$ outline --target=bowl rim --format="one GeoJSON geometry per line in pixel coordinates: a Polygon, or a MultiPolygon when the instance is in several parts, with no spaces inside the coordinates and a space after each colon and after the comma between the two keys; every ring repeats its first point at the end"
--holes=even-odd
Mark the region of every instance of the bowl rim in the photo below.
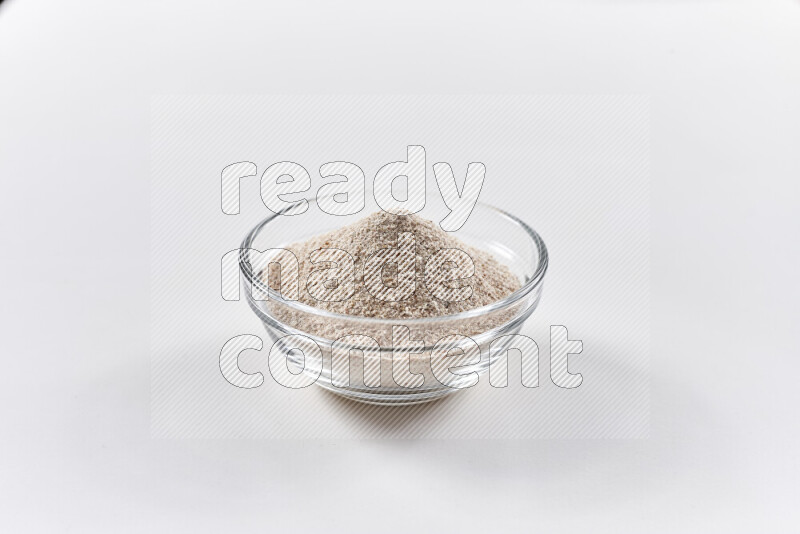
{"type": "MultiPolygon", "coordinates": [[[[476,206],[490,210],[521,228],[529,237],[537,249],[538,261],[533,274],[517,290],[501,300],[459,313],[421,318],[384,318],[357,316],[332,312],[303,303],[298,300],[286,300],[282,296],[255,277],[247,255],[249,250],[263,252],[251,246],[258,235],[269,223],[295,208],[296,203],[280,212],[270,214],[247,233],[239,248],[239,268],[250,286],[257,285],[261,291],[267,294],[269,299],[275,299],[283,305],[298,311],[320,317],[366,324],[386,324],[414,326],[446,321],[455,321],[478,317],[512,306],[541,285],[548,267],[549,259],[547,248],[541,236],[521,219],[497,207],[477,201],[476,206]]],[[[251,291],[245,291],[248,301],[255,301],[251,291]]],[[[307,199],[308,204],[316,204],[316,199],[307,199]]]]}

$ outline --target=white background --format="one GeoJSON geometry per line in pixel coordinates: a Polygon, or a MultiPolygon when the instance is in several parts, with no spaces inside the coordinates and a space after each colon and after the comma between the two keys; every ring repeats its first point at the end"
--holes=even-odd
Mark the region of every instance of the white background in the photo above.
{"type": "Polygon", "coordinates": [[[796,532],[800,433],[797,426],[798,218],[796,214],[800,171],[800,5],[792,1],[716,2],[612,2],[541,4],[408,2],[391,4],[223,2],[71,2],[11,0],[0,6],[0,161],[3,182],[2,205],[4,373],[0,379],[0,529],[11,532],[330,531],[763,532],[796,532]],[[652,330],[651,437],[645,440],[397,441],[151,440],[149,406],[149,98],[152,93],[640,93],[652,95],[652,330]]]}

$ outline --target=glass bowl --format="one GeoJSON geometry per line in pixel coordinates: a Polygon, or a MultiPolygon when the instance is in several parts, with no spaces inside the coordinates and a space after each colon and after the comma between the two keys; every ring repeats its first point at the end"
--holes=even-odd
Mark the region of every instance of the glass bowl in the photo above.
{"type": "MultiPolygon", "coordinates": [[[[519,278],[522,287],[502,300],[457,314],[416,319],[385,319],[344,315],[313,307],[296,300],[286,300],[263,280],[262,270],[252,267],[266,264],[255,252],[281,248],[352,223],[366,216],[366,211],[348,216],[335,216],[323,212],[310,200],[308,210],[300,215],[273,214],[262,221],[247,234],[240,247],[239,263],[248,304],[261,320],[271,340],[270,369],[273,373],[273,358],[285,358],[284,367],[289,370],[287,377],[298,377],[296,387],[304,387],[312,382],[335,393],[357,401],[385,405],[404,405],[430,401],[474,385],[480,375],[488,369],[490,352],[504,351],[510,342],[509,336],[517,333],[538,305],[548,262],[547,248],[540,236],[517,217],[486,204],[478,203],[465,224],[452,234],[469,245],[489,252],[519,278]],[[412,354],[398,339],[421,341],[412,354]]],[[[418,215],[439,222],[443,212],[424,209],[418,215]]],[[[305,282],[301,281],[300,290],[305,292],[305,282]]]]}

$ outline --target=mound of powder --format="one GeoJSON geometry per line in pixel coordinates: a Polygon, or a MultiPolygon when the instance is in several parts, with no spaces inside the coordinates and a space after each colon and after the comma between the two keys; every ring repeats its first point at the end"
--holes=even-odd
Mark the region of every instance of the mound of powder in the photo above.
{"type": "MultiPolygon", "coordinates": [[[[335,313],[363,317],[412,319],[456,314],[501,300],[521,287],[520,280],[505,266],[492,257],[489,253],[470,246],[438,227],[435,223],[412,214],[395,215],[379,211],[340,229],[285,247],[294,253],[299,262],[300,293],[299,300],[306,304],[335,313]],[[416,284],[413,291],[408,298],[396,301],[381,300],[368,291],[364,283],[364,263],[377,250],[398,246],[398,235],[407,231],[414,235],[416,256],[415,267],[416,284]],[[309,274],[317,269],[324,268],[324,264],[310,262],[309,255],[316,250],[333,248],[349,252],[355,261],[355,292],[347,299],[336,301],[323,301],[315,299],[308,290],[309,274]],[[440,299],[430,293],[425,281],[425,267],[429,258],[442,249],[458,249],[468,254],[474,263],[474,276],[451,283],[461,286],[470,285],[473,293],[466,299],[452,302],[440,299]]],[[[384,269],[383,282],[390,286],[396,282],[396,266],[389,264],[384,269]]]]}

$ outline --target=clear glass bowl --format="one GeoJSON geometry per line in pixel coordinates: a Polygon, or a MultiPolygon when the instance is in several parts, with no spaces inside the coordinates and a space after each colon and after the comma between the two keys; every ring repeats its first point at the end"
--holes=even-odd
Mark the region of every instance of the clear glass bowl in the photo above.
{"type": "MultiPolygon", "coordinates": [[[[244,292],[251,308],[262,321],[275,349],[290,365],[316,377],[316,384],[338,394],[361,402],[402,405],[430,401],[474,384],[475,378],[488,369],[490,344],[493,351],[503,351],[509,338],[499,338],[517,333],[538,305],[548,261],[548,255],[544,242],[536,232],[518,218],[494,207],[478,203],[464,226],[452,234],[466,243],[490,253],[519,277],[522,286],[503,300],[458,314],[417,319],[380,319],[337,314],[296,301],[284,300],[278,291],[269,288],[253,265],[259,265],[252,252],[285,247],[354,222],[366,216],[367,212],[346,216],[335,216],[322,212],[313,201],[309,201],[309,209],[303,214],[291,216],[277,214],[267,217],[248,233],[241,245],[239,262],[246,288],[244,292]],[[412,340],[424,340],[423,353],[401,354],[401,347],[392,347],[392,327],[407,328],[412,340]],[[333,344],[336,339],[353,334],[371,337],[380,344],[379,350],[363,350],[365,346],[357,342],[333,344]],[[313,341],[320,349],[322,371],[309,364],[306,354],[313,341]],[[449,334],[463,335],[465,339],[451,338],[446,351],[433,351],[436,341],[449,334]],[[403,366],[413,374],[397,373],[401,380],[395,380],[393,365],[403,366]],[[469,363],[452,370],[459,354],[469,363]],[[452,368],[448,380],[440,381],[442,369],[452,368]],[[293,346],[286,345],[284,337],[298,335],[304,338],[293,337],[293,346]],[[349,381],[343,381],[341,372],[349,367],[349,381]],[[326,336],[317,335],[323,331],[336,333],[326,336]],[[475,346],[481,350],[478,362],[475,346]]],[[[439,222],[447,211],[429,209],[417,214],[439,222]]],[[[306,290],[301,280],[300,291],[306,290]]]]}

